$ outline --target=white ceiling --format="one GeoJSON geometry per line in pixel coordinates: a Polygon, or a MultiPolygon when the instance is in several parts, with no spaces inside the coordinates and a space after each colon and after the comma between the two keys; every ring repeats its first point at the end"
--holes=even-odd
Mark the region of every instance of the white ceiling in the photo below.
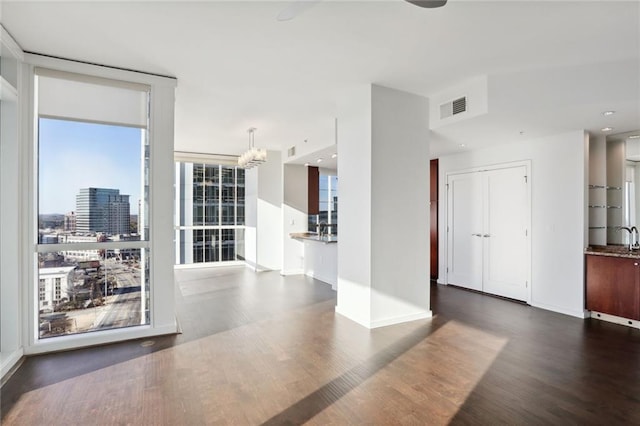
{"type": "Polygon", "coordinates": [[[176,107],[176,150],[238,155],[248,147],[247,128],[256,126],[255,146],[281,150],[295,145],[302,154],[334,144],[335,100],[342,89],[359,84],[373,83],[428,96],[473,77],[487,75],[490,113],[433,131],[432,157],[459,150],[582,129],[598,132],[607,124],[622,132],[640,128],[640,7],[639,1],[451,1],[441,9],[422,9],[401,0],[369,1],[321,1],[294,20],[279,23],[275,17],[289,2],[256,1],[198,2],[174,1],[101,2],[3,1],[0,21],[26,51],[174,76],[178,79],[176,107]],[[603,110],[617,110],[613,117],[602,117],[603,110]]]}

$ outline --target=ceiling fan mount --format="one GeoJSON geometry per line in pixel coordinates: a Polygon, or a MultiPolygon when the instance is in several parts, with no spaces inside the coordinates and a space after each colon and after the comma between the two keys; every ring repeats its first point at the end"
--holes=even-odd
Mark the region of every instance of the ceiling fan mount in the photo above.
{"type": "MultiPolygon", "coordinates": [[[[283,10],[278,14],[277,19],[279,21],[286,21],[291,20],[298,16],[318,3],[323,0],[294,0],[283,10]]],[[[436,8],[444,6],[447,2],[447,0],[403,0],[421,8],[436,8]]]]}
{"type": "Polygon", "coordinates": [[[407,2],[420,7],[425,8],[436,8],[444,6],[447,2],[447,0],[404,0],[407,1],[407,2]]]}

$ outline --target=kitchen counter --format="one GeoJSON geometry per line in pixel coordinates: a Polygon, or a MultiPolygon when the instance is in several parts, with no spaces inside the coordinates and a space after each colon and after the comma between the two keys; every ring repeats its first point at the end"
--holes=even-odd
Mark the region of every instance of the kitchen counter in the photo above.
{"type": "Polygon", "coordinates": [[[336,235],[324,236],[320,237],[317,233],[304,232],[302,233],[291,233],[290,237],[301,242],[304,246],[303,259],[304,274],[331,285],[335,291],[337,288],[338,275],[337,268],[337,259],[338,247],[336,235]]]}
{"type": "Polygon", "coordinates": [[[620,246],[610,245],[608,246],[590,246],[586,248],[584,253],[590,255],[594,255],[614,257],[627,258],[631,258],[640,259],[640,250],[636,250],[630,251],[627,246],[620,246]]]}
{"type": "Polygon", "coordinates": [[[327,235],[321,236],[316,233],[306,232],[304,233],[290,233],[290,237],[295,239],[308,241],[312,241],[324,243],[338,243],[337,235],[327,235]]]}

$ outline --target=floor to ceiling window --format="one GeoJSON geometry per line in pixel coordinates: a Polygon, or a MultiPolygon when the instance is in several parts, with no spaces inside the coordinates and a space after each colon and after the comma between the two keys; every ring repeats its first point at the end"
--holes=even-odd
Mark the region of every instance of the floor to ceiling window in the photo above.
{"type": "Polygon", "coordinates": [[[37,315],[37,335],[39,339],[87,332],[149,324],[150,256],[148,203],[149,189],[148,86],[53,71],[38,69],[36,73],[37,101],[37,273],[37,289],[33,292],[37,315]]]}
{"type": "Polygon", "coordinates": [[[330,235],[338,235],[338,177],[333,174],[320,173],[319,178],[319,214],[309,215],[308,228],[310,232],[320,233],[321,231],[330,235]]]}
{"type": "Polygon", "coordinates": [[[182,265],[237,261],[244,261],[245,189],[244,169],[233,166],[187,162],[176,162],[176,218],[176,263],[182,265]]]}

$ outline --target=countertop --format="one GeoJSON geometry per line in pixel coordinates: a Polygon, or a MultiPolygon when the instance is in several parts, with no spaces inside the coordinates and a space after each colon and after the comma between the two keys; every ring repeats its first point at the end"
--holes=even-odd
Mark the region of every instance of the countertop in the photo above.
{"type": "Polygon", "coordinates": [[[324,243],[337,243],[338,240],[336,235],[327,235],[321,236],[316,233],[307,232],[303,233],[290,233],[290,237],[295,239],[312,241],[324,243]]]}
{"type": "Polygon", "coordinates": [[[585,249],[585,254],[615,257],[629,258],[633,258],[640,259],[640,250],[636,250],[630,251],[628,247],[624,246],[609,245],[607,246],[590,246],[585,249]]]}

